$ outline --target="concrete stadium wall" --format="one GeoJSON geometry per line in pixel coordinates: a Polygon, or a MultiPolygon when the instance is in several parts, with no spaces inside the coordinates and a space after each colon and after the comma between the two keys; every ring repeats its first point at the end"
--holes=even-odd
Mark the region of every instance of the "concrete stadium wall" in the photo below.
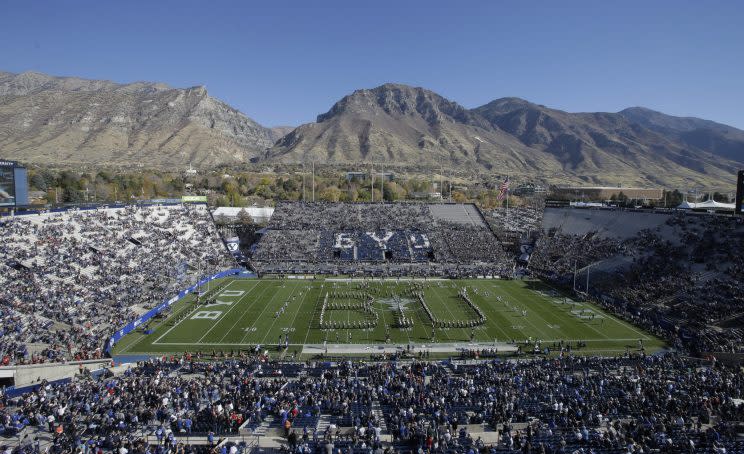
{"type": "Polygon", "coordinates": [[[610,238],[628,239],[634,237],[642,230],[646,229],[655,230],[659,227],[659,234],[663,237],[672,233],[672,229],[664,223],[669,219],[669,214],[648,212],[642,212],[619,210],[591,209],[563,208],[545,208],[543,220],[543,231],[555,228],[566,234],[582,235],[591,232],[598,232],[598,235],[610,238]]]}
{"type": "Polygon", "coordinates": [[[72,377],[79,372],[79,367],[81,363],[84,367],[91,371],[110,366],[112,359],[104,359],[100,360],[93,360],[65,363],[59,363],[13,366],[3,367],[3,370],[14,370],[15,374],[15,386],[16,388],[35,384],[43,380],[52,381],[72,377]]]}

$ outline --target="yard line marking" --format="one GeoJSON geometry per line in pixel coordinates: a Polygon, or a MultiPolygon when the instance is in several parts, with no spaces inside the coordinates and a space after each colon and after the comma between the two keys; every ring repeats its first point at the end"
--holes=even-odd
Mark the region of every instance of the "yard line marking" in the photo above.
{"type": "MultiPolygon", "coordinates": [[[[592,302],[578,300],[572,304],[562,304],[565,293],[554,289],[545,281],[535,281],[538,285],[513,282],[467,280],[463,281],[447,281],[440,289],[435,282],[424,283],[424,290],[430,307],[450,319],[469,316],[470,312],[461,299],[455,300],[457,291],[465,286],[481,292],[470,296],[486,312],[486,323],[474,328],[477,340],[491,342],[525,338],[531,335],[545,342],[552,342],[547,338],[566,341],[585,340],[589,346],[584,351],[619,351],[628,346],[633,346],[638,339],[658,340],[592,302]],[[597,313],[597,318],[610,318],[615,323],[593,321],[578,316],[581,310],[597,313]],[[520,317],[522,308],[531,311],[526,318],[520,317]],[[498,294],[506,300],[507,306],[495,299],[498,294]],[[486,297],[485,288],[490,292],[486,297]]],[[[282,281],[270,279],[243,282],[228,279],[220,290],[235,293],[235,289],[249,291],[243,296],[224,299],[235,299],[231,307],[216,310],[222,312],[216,320],[183,322],[205,307],[194,303],[189,297],[177,303],[168,318],[159,323],[153,323],[156,333],[153,337],[145,336],[127,344],[118,354],[131,354],[136,351],[146,354],[178,350],[180,346],[191,345],[197,348],[231,349],[248,342],[273,342],[279,330],[293,329],[289,345],[293,348],[311,343],[322,345],[325,332],[332,336],[334,332],[318,329],[313,323],[320,310],[324,289],[320,287],[325,282],[325,289],[330,290],[331,282],[282,281]],[[278,309],[286,298],[294,299],[287,308],[295,313],[283,313],[278,321],[271,316],[269,306],[278,309]],[[171,320],[185,317],[169,327],[171,320]],[[304,337],[300,329],[307,330],[304,337]],[[217,335],[210,337],[217,330],[217,335]]],[[[369,330],[337,329],[345,345],[384,345],[385,327],[391,327],[391,344],[430,343],[431,328],[420,304],[408,307],[419,309],[410,314],[415,321],[414,329],[400,330],[393,328],[394,320],[388,323],[386,311],[393,314],[388,306],[378,302],[392,294],[400,294],[409,283],[389,281],[381,284],[375,281],[371,290],[375,303],[374,308],[382,325],[369,330]],[[349,331],[354,335],[353,344],[346,344],[349,331]]],[[[466,340],[471,331],[467,328],[440,329],[435,343],[462,342],[456,332],[465,333],[466,340]]],[[[336,282],[337,291],[349,291],[356,282],[336,282]]],[[[357,313],[347,312],[347,320],[356,319],[357,313]]],[[[337,320],[343,320],[340,312],[337,320]]]]}
{"type": "MultiPolygon", "coordinates": [[[[414,331],[414,327],[411,327],[410,332],[408,328],[403,328],[403,331],[406,335],[408,344],[412,343],[411,342],[411,335],[414,331]]],[[[394,299],[395,295],[402,299],[402,297],[396,293],[394,291],[393,296],[394,299]]],[[[383,321],[385,320],[384,313],[385,313],[385,309],[383,307],[382,311],[383,315],[383,321]]],[[[416,311],[415,309],[410,312],[413,312],[413,316],[417,316],[416,311]]],[[[393,318],[393,322],[394,324],[394,320],[393,318]]],[[[391,332],[392,334],[392,329],[391,332]]]]}
{"type": "MultiPolygon", "coordinates": [[[[600,311],[602,315],[608,318],[618,324],[640,335],[642,339],[647,340],[652,340],[653,338],[642,332],[637,330],[635,326],[610,313],[594,303],[588,302],[593,309],[600,311]]],[[[560,291],[551,285],[546,282],[540,281],[539,282],[557,292],[561,293],[560,291]]]]}
{"type": "MultiPolygon", "coordinates": [[[[294,324],[298,314],[301,312],[302,307],[304,304],[305,299],[310,292],[312,288],[312,284],[308,285],[310,286],[304,288],[305,292],[302,297],[301,301],[299,303],[299,307],[297,311],[295,311],[292,321],[288,327],[289,328],[294,328],[294,324]]],[[[311,324],[312,322],[312,317],[311,319],[311,324]]]]}
{"type": "MultiPolygon", "coordinates": [[[[186,320],[188,320],[190,315],[197,310],[201,306],[196,306],[189,314],[169,329],[162,335],[152,342],[153,346],[159,344],[161,339],[164,337],[186,320]]],[[[236,282],[236,280],[233,280],[227,284],[224,288],[220,290],[218,294],[229,288],[232,284],[236,282]]]]}
{"type": "MultiPolygon", "coordinates": [[[[279,317],[274,318],[274,320],[271,325],[266,331],[266,333],[261,341],[261,344],[264,344],[266,340],[267,335],[268,336],[276,322],[278,321],[281,316],[281,314],[280,313],[279,317]]],[[[290,306],[292,303],[290,298],[294,295],[294,293],[297,289],[297,287],[303,283],[300,282],[296,282],[293,284],[295,284],[290,294],[287,298],[288,301],[290,301],[290,306]]],[[[296,315],[298,311],[295,311],[295,317],[297,316],[296,315]]],[[[289,304],[287,307],[290,308],[289,304]]],[[[291,327],[291,323],[290,326],[288,327],[291,327]]],[[[301,307],[301,302],[300,305],[301,307]]]]}
{"type": "Polygon", "coordinates": [[[259,282],[256,282],[246,294],[241,297],[235,302],[231,306],[228,310],[224,312],[216,322],[207,331],[196,343],[201,343],[202,339],[208,335],[225,317],[237,307],[240,306],[240,302],[250,294],[257,286],[259,282]]]}
{"type": "MultiPolygon", "coordinates": [[[[593,343],[612,342],[634,342],[639,339],[634,337],[632,338],[617,338],[595,339],[588,340],[578,339],[568,339],[564,338],[560,339],[542,339],[542,343],[565,341],[574,341],[581,340],[589,344],[593,343]]],[[[164,342],[157,345],[192,345],[215,346],[239,346],[245,344],[233,343],[213,343],[207,342],[196,344],[188,342],[164,342]]],[[[466,344],[468,341],[454,341],[452,342],[438,342],[435,344],[466,344]]],[[[613,349],[609,348],[601,348],[601,351],[621,351],[618,349],[613,349]]],[[[309,344],[290,343],[291,346],[315,345],[313,344],[309,344]]],[[[513,344],[510,342],[499,342],[499,344],[513,344]]],[[[400,343],[391,343],[391,345],[404,345],[400,343]]],[[[479,344],[485,344],[488,342],[483,341],[479,341],[479,344]]],[[[519,345],[524,343],[519,341],[514,344],[519,345]]],[[[374,343],[374,345],[385,345],[381,343],[374,343]]],[[[158,352],[148,352],[154,354],[158,354],[158,352]]]]}
{"type": "MultiPolygon", "coordinates": [[[[247,309],[251,310],[257,303],[264,303],[264,308],[257,315],[246,310],[240,318],[241,320],[247,315],[251,314],[254,316],[252,325],[243,329],[244,333],[240,338],[240,343],[241,345],[254,343],[259,344],[258,339],[253,339],[250,343],[245,341],[254,333],[258,333],[258,328],[255,327],[257,322],[268,306],[270,304],[274,301],[274,299],[279,292],[275,292],[273,296],[268,301],[263,299],[264,295],[271,287],[267,285],[261,293],[261,298],[256,298],[256,301],[247,309]]],[[[283,286],[278,288],[284,288],[283,286]]]]}
{"type": "Polygon", "coordinates": [[[523,307],[525,311],[529,311],[528,316],[524,317],[527,323],[528,323],[540,333],[540,338],[544,338],[549,336],[546,332],[542,330],[539,326],[532,321],[532,316],[536,316],[538,318],[542,321],[542,326],[546,327],[551,324],[540,315],[540,311],[532,307],[526,305],[521,301],[519,301],[517,296],[512,292],[507,289],[505,289],[506,294],[518,301],[519,305],[523,307]]]}
{"type": "MultiPolygon", "coordinates": [[[[265,304],[263,309],[262,310],[255,319],[253,323],[250,327],[250,328],[254,327],[266,310],[273,302],[276,297],[279,293],[280,292],[275,292],[274,294],[269,301],[265,304]]],[[[246,332],[241,340],[241,344],[238,345],[242,345],[243,340],[249,333],[250,332],[246,332]]],[[[267,285],[267,289],[270,288],[267,285]]]]}
{"type": "MultiPolygon", "coordinates": [[[[486,325],[493,327],[495,332],[495,330],[504,335],[503,339],[505,340],[509,338],[508,334],[503,330],[497,320],[492,316],[486,317],[486,325]]],[[[496,311],[495,305],[493,303],[496,299],[488,301],[485,296],[477,295],[480,301],[484,303],[485,307],[492,310],[488,310],[488,315],[496,311]]],[[[493,333],[488,329],[484,326],[483,328],[486,332],[487,336],[493,333]]],[[[482,291],[483,289],[481,286],[480,288],[482,291]]],[[[491,297],[489,291],[489,298],[491,297]]],[[[490,338],[488,341],[490,342],[490,338]]]]}
{"type": "MultiPolygon", "coordinates": [[[[457,320],[452,312],[449,308],[446,301],[444,301],[435,290],[434,294],[441,303],[447,310],[447,311],[451,317],[451,320],[457,320]]],[[[467,332],[465,328],[454,328],[457,329],[462,330],[465,335],[465,340],[469,339],[467,338],[467,332]]],[[[448,339],[450,339],[449,334],[448,336],[447,331],[445,331],[445,335],[446,335],[448,339]]]]}
{"type": "MultiPolygon", "coordinates": [[[[530,315],[524,317],[520,317],[525,320],[524,321],[532,326],[536,331],[540,333],[540,339],[547,337],[549,336],[532,321],[530,315]]],[[[513,293],[506,289],[502,290],[518,304],[525,310],[531,309],[533,313],[538,313],[534,309],[525,307],[523,302],[518,299],[513,293]]],[[[548,323],[545,320],[541,318],[543,321],[546,327],[548,323]]],[[[529,338],[533,336],[525,336],[529,338]]]]}
{"type": "MultiPolygon", "coordinates": [[[[304,340],[304,344],[307,344],[307,339],[309,335],[312,328],[312,323],[315,316],[318,310],[318,306],[320,299],[322,296],[322,288],[319,288],[319,292],[310,318],[310,322],[306,331],[306,335],[304,340]]],[[[325,332],[327,336],[327,331],[320,329],[321,332],[325,332]]],[[[312,290],[312,284],[310,288],[312,290]]]]}
{"type": "MultiPolygon", "coordinates": [[[[121,355],[132,349],[135,345],[139,346],[147,339],[147,335],[143,335],[140,339],[129,343],[125,348],[121,350],[118,354],[121,355]]],[[[156,322],[153,328],[153,332],[161,328],[170,316],[158,322],[156,322]]],[[[189,308],[180,308],[178,312],[174,311],[174,312],[171,316],[187,312],[190,314],[194,309],[189,310],[189,308]]]]}
{"type": "MultiPolygon", "coordinates": [[[[254,332],[253,327],[257,321],[257,317],[253,318],[250,317],[251,315],[256,316],[252,311],[254,307],[258,307],[263,302],[265,307],[268,304],[274,299],[267,301],[263,299],[268,290],[272,288],[269,284],[263,288],[260,294],[246,309],[239,317],[239,322],[242,322],[245,317],[250,316],[248,321],[253,320],[252,325],[243,329],[244,333],[241,337],[239,345],[251,344],[245,342],[246,338],[254,332]]],[[[259,315],[263,313],[263,309],[262,311],[259,315]]]]}
{"type": "MultiPolygon", "coordinates": [[[[223,336],[219,342],[222,342],[230,333],[235,327],[239,322],[241,322],[245,315],[249,313],[249,312],[253,307],[258,300],[259,302],[259,298],[256,298],[252,303],[247,306],[243,312],[237,318],[236,322],[227,330],[225,332],[223,336]]],[[[235,304],[240,304],[240,299],[239,301],[235,304]]],[[[261,294],[265,293],[266,288],[261,294]]]]}

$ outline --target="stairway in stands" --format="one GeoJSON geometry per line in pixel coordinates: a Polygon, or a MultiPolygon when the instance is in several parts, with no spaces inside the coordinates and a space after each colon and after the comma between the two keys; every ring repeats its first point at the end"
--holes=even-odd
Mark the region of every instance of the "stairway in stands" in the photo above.
{"type": "Polygon", "coordinates": [[[323,434],[331,424],[331,419],[330,415],[325,414],[321,414],[319,417],[316,427],[316,432],[317,430],[319,434],[323,434]]]}
{"type": "Polygon", "coordinates": [[[383,434],[387,434],[388,432],[387,426],[381,406],[378,400],[376,398],[372,403],[371,407],[371,411],[377,421],[379,421],[379,425],[381,429],[383,434]]]}
{"type": "Polygon", "coordinates": [[[253,432],[253,435],[260,436],[266,436],[269,428],[274,423],[275,419],[273,415],[268,415],[255,429],[253,432]]]}

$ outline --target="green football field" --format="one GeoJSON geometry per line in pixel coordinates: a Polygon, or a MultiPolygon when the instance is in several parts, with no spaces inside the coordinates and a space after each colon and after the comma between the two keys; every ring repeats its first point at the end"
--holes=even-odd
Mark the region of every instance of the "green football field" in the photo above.
{"type": "Polygon", "coordinates": [[[543,349],[561,341],[586,342],[582,352],[615,354],[638,348],[640,338],[647,351],[657,350],[664,345],[659,339],[587,302],[575,301],[538,280],[362,280],[340,279],[310,280],[249,279],[227,279],[211,283],[197,304],[195,295],[191,294],[176,303],[167,315],[151,321],[123,339],[115,346],[113,354],[202,352],[206,354],[235,353],[259,344],[275,352],[279,343],[290,345],[287,350],[302,351],[303,346],[314,345],[352,346],[381,344],[388,345],[448,345],[476,343],[520,343],[541,341],[543,349]]]}

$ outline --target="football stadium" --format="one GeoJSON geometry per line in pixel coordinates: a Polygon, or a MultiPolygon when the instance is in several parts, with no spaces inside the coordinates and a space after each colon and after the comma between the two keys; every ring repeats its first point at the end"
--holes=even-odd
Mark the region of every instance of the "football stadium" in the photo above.
{"type": "Polygon", "coordinates": [[[744,454],[744,12],[744,2],[617,2],[247,1],[69,1],[8,0],[0,6],[0,454],[744,454]]]}
{"type": "Polygon", "coordinates": [[[119,354],[199,352],[204,354],[233,355],[245,349],[260,348],[310,358],[326,355],[392,354],[406,349],[440,356],[473,354],[482,348],[493,354],[526,349],[541,352],[566,345],[578,352],[623,352],[640,344],[655,351],[664,342],[601,309],[597,305],[561,291],[535,278],[508,279],[514,265],[474,204],[353,204],[285,203],[278,206],[260,240],[255,245],[251,263],[260,277],[244,274],[211,280],[173,303],[154,320],[141,321],[134,332],[118,342],[113,351],[119,354]]]}
{"type": "Polygon", "coordinates": [[[216,224],[206,204],[173,202],[30,212],[2,218],[3,375],[6,385],[3,433],[11,437],[33,434],[40,446],[66,446],[72,433],[101,448],[161,446],[165,449],[266,451],[339,449],[355,453],[376,449],[406,452],[436,442],[443,453],[474,449],[511,453],[534,444],[548,451],[627,452],[627,442],[660,450],[741,449],[742,343],[741,315],[744,224],[737,216],[675,210],[639,210],[537,206],[485,212],[474,204],[279,202],[258,233],[245,241],[216,224]],[[652,437],[651,417],[668,426],[666,438],[652,437]],[[93,407],[86,396],[108,395],[93,407]]]}

